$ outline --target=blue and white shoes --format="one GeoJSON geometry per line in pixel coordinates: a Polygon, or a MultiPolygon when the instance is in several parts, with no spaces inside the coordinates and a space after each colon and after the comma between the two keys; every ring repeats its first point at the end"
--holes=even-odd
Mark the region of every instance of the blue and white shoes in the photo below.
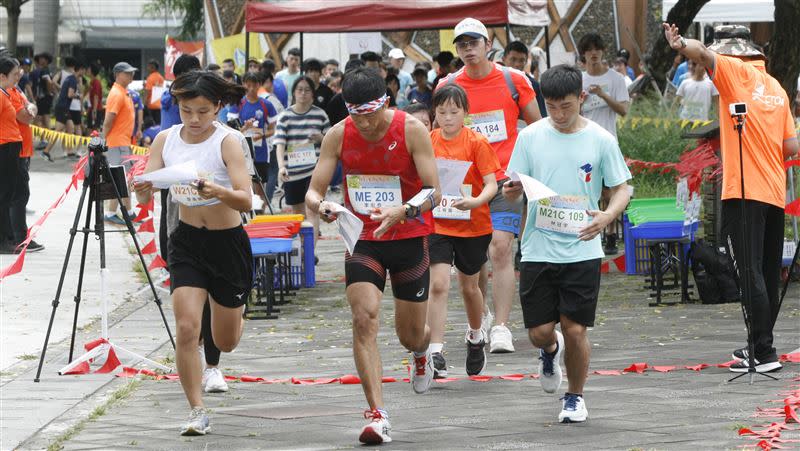
{"type": "Polygon", "coordinates": [[[565,396],[561,398],[562,402],[562,410],[558,417],[560,423],[577,423],[586,421],[588,417],[588,411],[586,407],[586,404],[582,396],[565,392],[565,396]]]}
{"type": "Polygon", "coordinates": [[[542,389],[547,393],[555,393],[561,384],[563,378],[562,371],[560,364],[561,357],[564,351],[564,338],[560,331],[556,330],[555,332],[557,339],[557,348],[555,354],[551,355],[540,348],[539,364],[538,369],[539,379],[542,389]]]}
{"type": "Polygon", "coordinates": [[[181,436],[199,436],[206,435],[210,430],[209,418],[208,417],[205,409],[201,407],[194,407],[191,411],[189,418],[185,426],[181,430],[181,436]]]}

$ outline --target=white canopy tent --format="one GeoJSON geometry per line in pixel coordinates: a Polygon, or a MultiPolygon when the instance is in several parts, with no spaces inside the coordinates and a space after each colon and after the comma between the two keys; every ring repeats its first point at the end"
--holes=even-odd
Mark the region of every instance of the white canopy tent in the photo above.
{"type": "MultiPolygon", "coordinates": [[[[710,0],[699,12],[693,21],[704,23],[729,22],[747,23],[752,22],[774,22],[774,0],[710,0]]],[[[679,0],[662,0],[662,20],[666,20],[668,13],[677,2],[679,0]]]]}

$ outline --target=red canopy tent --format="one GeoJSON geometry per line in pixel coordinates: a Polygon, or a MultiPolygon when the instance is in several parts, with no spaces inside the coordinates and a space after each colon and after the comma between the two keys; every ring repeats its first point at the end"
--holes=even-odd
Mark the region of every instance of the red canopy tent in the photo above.
{"type": "MultiPolygon", "coordinates": [[[[478,19],[488,26],[500,26],[509,24],[535,26],[547,26],[549,22],[546,0],[406,0],[398,1],[352,0],[327,1],[323,0],[295,0],[276,3],[250,1],[246,3],[245,32],[281,32],[286,33],[303,32],[343,32],[397,30],[438,29],[453,28],[458,22],[467,17],[478,19]]],[[[245,38],[246,46],[249,47],[249,38],[245,38]]],[[[245,49],[249,60],[249,48],[245,49]]]]}

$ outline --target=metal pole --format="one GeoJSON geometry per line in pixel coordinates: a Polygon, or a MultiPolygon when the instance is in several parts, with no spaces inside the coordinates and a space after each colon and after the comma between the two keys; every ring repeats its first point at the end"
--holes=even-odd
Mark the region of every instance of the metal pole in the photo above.
{"type": "Polygon", "coordinates": [[[548,70],[551,66],[550,41],[549,36],[549,26],[545,24],[544,28],[545,46],[546,56],[547,68],[548,70]]]}
{"type": "Polygon", "coordinates": [[[245,34],[245,41],[246,39],[245,46],[245,73],[249,72],[250,49],[250,33],[246,31],[245,34]]]}
{"type": "Polygon", "coordinates": [[[301,64],[300,71],[301,75],[303,74],[303,70],[304,52],[304,47],[303,43],[304,39],[304,33],[300,32],[299,40],[300,40],[299,48],[300,50],[300,60],[301,64]]]}

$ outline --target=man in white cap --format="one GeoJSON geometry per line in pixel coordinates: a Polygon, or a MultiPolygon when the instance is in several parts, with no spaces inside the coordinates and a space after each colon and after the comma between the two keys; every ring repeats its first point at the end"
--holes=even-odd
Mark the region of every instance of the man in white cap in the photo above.
{"type": "MultiPolygon", "coordinates": [[[[115,82],[109,92],[106,103],[106,114],[101,134],[105,138],[108,151],[106,155],[109,166],[123,165],[123,158],[131,155],[131,134],[134,128],[135,112],[133,103],[128,94],[127,87],[132,81],[137,69],[126,62],[119,62],[112,68],[115,82]]],[[[107,202],[105,221],[124,226],[124,220],[116,214],[118,206],[116,199],[107,202]]],[[[123,200],[127,209],[130,209],[130,200],[126,196],[123,200]]]]}
{"type": "MultiPolygon", "coordinates": [[[[502,168],[495,173],[499,189],[509,179],[505,172],[517,137],[517,120],[521,118],[528,124],[540,120],[541,116],[532,86],[523,73],[517,70],[496,64],[488,60],[487,55],[491,47],[487,29],[479,20],[467,18],[456,25],[454,41],[458,55],[465,65],[462,69],[441,80],[438,87],[455,82],[466,91],[469,105],[469,127],[487,137],[497,155],[502,168]]],[[[493,274],[493,288],[492,295],[495,313],[496,324],[483,339],[490,342],[490,352],[514,352],[513,337],[507,325],[515,291],[516,281],[513,264],[513,244],[515,235],[519,234],[522,206],[522,202],[510,202],[505,200],[498,189],[498,195],[489,203],[494,231],[489,251],[493,274]]],[[[481,276],[481,287],[485,300],[488,271],[485,264],[481,276]]],[[[482,328],[485,336],[493,319],[488,310],[482,328]]],[[[443,356],[434,354],[434,364],[444,364],[443,356]]],[[[437,354],[441,344],[433,343],[431,351],[437,354]]]]}
{"type": "Polygon", "coordinates": [[[396,69],[398,73],[397,75],[399,80],[400,86],[396,100],[398,107],[402,108],[406,106],[408,102],[407,99],[407,92],[409,88],[414,82],[411,74],[404,70],[403,69],[406,57],[403,51],[399,48],[392,48],[388,54],[392,67],[396,69]]]}

